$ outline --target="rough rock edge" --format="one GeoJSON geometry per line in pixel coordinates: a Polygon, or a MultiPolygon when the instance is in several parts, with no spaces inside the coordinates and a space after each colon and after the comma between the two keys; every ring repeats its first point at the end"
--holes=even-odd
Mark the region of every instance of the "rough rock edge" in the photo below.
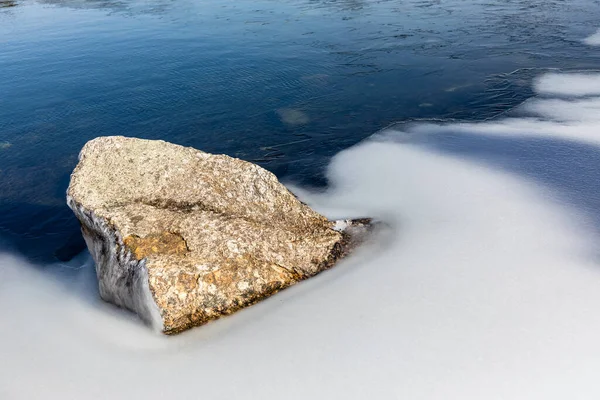
{"type": "Polygon", "coordinates": [[[124,244],[123,239],[117,230],[112,227],[104,218],[100,218],[74,201],[72,197],[67,195],[67,203],[81,223],[82,233],[87,246],[95,262],[100,295],[103,300],[134,312],[155,330],[164,331],[162,316],[149,287],[148,272],[145,259],[137,260],[124,244]]]}

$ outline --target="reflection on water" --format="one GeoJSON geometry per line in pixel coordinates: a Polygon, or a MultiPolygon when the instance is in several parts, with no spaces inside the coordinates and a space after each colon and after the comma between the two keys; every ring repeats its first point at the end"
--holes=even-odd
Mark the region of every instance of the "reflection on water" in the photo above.
{"type": "Polygon", "coordinates": [[[0,13],[0,151],[0,240],[36,261],[67,256],[81,248],[77,223],[64,204],[64,193],[79,150],[86,141],[96,136],[119,134],[168,140],[212,152],[225,153],[259,163],[287,181],[313,185],[324,185],[323,169],[332,155],[394,122],[417,119],[488,119],[503,113],[531,96],[531,79],[548,68],[587,69],[599,66],[600,55],[581,41],[595,32],[600,15],[598,0],[550,1],[437,1],[429,0],[331,1],[301,0],[236,2],[180,0],[87,1],[83,0],[24,0],[17,2],[3,1],[0,13]]]}

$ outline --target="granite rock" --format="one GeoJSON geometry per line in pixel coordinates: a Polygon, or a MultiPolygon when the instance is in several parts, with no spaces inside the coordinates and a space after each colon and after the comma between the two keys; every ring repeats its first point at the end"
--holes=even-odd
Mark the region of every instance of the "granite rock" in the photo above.
{"type": "Polygon", "coordinates": [[[369,221],[330,221],[301,202],[269,172],[254,164],[224,155],[215,155],[166,142],[114,136],[97,138],[87,143],[81,152],[67,192],[67,202],[81,223],[83,235],[95,263],[101,297],[107,301],[136,312],[142,319],[166,334],[176,333],[239,310],[330,267],[353,247],[354,240],[367,229],[369,221]]]}

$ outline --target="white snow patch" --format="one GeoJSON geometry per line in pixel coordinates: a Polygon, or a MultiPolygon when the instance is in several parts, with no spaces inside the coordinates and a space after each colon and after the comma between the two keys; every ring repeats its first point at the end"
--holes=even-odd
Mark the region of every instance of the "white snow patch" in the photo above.
{"type": "Polygon", "coordinates": [[[596,95],[600,95],[600,74],[582,73],[549,73],[538,78],[535,83],[534,88],[537,93],[555,95],[579,96],[596,95]]]}
{"type": "Polygon", "coordinates": [[[344,231],[349,225],[349,224],[348,220],[336,220],[334,224],[333,229],[340,232],[344,231]]]}
{"type": "Polygon", "coordinates": [[[584,43],[593,46],[600,46],[600,28],[596,33],[584,39],[584,43]]]}

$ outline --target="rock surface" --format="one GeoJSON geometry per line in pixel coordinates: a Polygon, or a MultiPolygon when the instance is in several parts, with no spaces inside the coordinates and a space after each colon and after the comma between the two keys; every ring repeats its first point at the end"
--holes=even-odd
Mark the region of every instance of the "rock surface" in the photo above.
{"type": "Polygon", "coordinates": [[[176,333],[231,313],[330,267],[352,247],[352,238],[347,227],[368,226],[365,221],[331,222],[302,203],[269,172],[254,164],[223,155],[213,155],[194,149],[164,142],[114,136],[97,138],[87,143],[80,154],[80,160],[72,175],[67,194],[68,204],[81,222],[83,235],[95,261],[101,297],[107,301],[136,312],[143,319],[166,334],[176,333]]]}

